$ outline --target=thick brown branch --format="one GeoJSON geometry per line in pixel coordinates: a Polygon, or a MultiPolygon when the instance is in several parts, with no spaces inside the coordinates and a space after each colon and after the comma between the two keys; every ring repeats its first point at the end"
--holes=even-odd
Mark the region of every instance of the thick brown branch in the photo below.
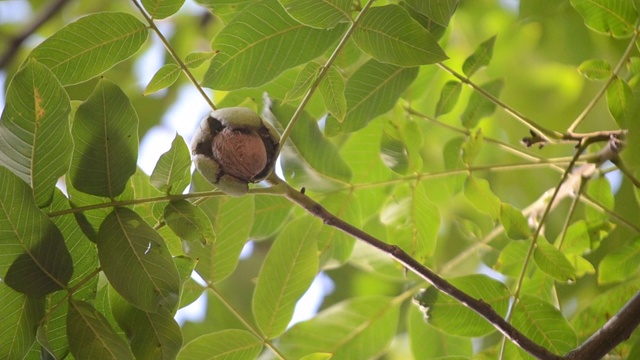
{"type": "Polygon", "coordinates": [[[272,185],[284,188],[285,196],[291,201],[299,205],[314,216],[322,220],[326,224],[336,228],[384,252],[439,290],[455,299],[477,313],[491,323],[494,327],[526,352],[540,359],[549,360],[563,359],[563,357],[552,353],[548,350],[534,342],[506,321],[489,305],[480,299],[476,299],[457,288],[413,258],[398,246],[388,244],[335,216],[302,192],[297,191],[278,178],[273,175],[268,180],[272,185]]]}
{"type": "Polygon", "coordinates": [[[640,324],[640,292],[638,292],[629,302],[599,330],[595,333],[580,346],[568,354],[566,358],[572,360],[583,360],[600,359],[621,342],[629,338],[632,333],[640,324]]]}
{"type": "Polygon", "coordinates": [[[9,64],[24,41],[36,31],[40,27],[50,19],[67,4],[70,0],[54,0],[51,4],[38,14],[36,18],[18,34],[8,41],[9,46],[0,58],[0,69],[2,69],[9,64]]]}

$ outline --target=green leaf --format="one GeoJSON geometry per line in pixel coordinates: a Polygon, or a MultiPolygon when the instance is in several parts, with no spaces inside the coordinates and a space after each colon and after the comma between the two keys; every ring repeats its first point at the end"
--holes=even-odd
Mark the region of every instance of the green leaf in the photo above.
{"type": "Polygon", "coordinates": [[[607,102],[609,111],[616,121],[616,122],[620,128],[626,128],[630,122],[636,120],[635,115],[633,110],[636,105],[637,98],[634,98],[633,91],[626,81],[618,77],[616,77],[607,89],[607,102]]]}
{"type": "Polygon", "coordinates": [[[83,17],[59,30],[40,44],[32,51],[31,56],[49,68],[63,85],[76,84],[92,78],[102,73],[136,53],[145,42],[148,36],[147,27],[133,16],[125,13],[115,12],[100,12],[83,17]]]}
{"type": "Polygon", "coordinates": [[[480,128],[474,133],[470,134],[466,141],[462,147],[462,160],[467,166],[471,166],[477,156],[480,152],[483,146],[484,142],[484,136],[480,128]]]}
{"type": "Polygon", "coordinates": [[[191,163],[190,152],[183,138],[177,134],[177,132],[169,150],[165,153],[161,155],[150,177],[150,181],[152,185],[162,192],[169,194],[181,194],[189,184],[191,180],[191,175],[190,171],[191,163]]]}
{"type": "Polygon", "coordinates": [[[586,78],[590,80],[603,80],[609,78],[613,74],[611,66],[608,61],[602,60],[586,60],[580,64],[578,68],[578,72],[586,78]]]}
{"type": "Polygon", "coordinates": [[[36,298],[24,295],[14,291],[5,284],[0,281],[0,316],[3,320],[2,331],[0,331],[0,353],[4,359],[23,359],[36,339],[36,330],[40,321],[44,315],[45,302],[44,298],[36,298]]]}
{"type": "Polygon", "coordinates": [[[495,42],[496,36],[494,36],[480,44],[476,49],[473,54],[468,57],[464,62],[462,68],[463,73],[469,78],[478,70],[483,67],[488,66],[490,62],[493,55],[493,50],[495,42]]]}
{"type": "Polygon", "coordinates": [[[620,248],[612,251],[605,256],[601,261],[598,267],[598,283],[607,283],[624,281],[633,276],[638,272],[640,261],[640,237],[635,237],[631,242],[620,248]]]}
{"type": "Polygon", "coordinates": [[[304,216],[287,225],[282,231],[274,242],[266,257],[259,274],[253,298],[252,307],[256,322],[264,335],[268,338],[275,338],[284,332],[292,317],[297,300],[304,294],[313,281],[318,271],[319,262],[318,257],[318,248],[316,242],[316,234],[322,225],[321,221],[312,221],[304,216]]]}
{"type": "MultiPolygon", "coordinates": [[[[614,209],[615,203],[615,199],[612,192],[611,185],[605,176],[600,176],[590,180],[587,186],[587,194],[600,203],[606,208],[610,209],[614,209]]],[[[590,207],[586,207],[585,212],[587,221],[594,222],[600,222],[609,220],[609,215],[599,209],[595,209],[590,207]]]]}
{"type": "Polygon", "coordinates": [[[352,37],[355,43],[364,51],[379,61],[405,67],[436,63],[448,58],[434,37],[416,21],[399,5],[392,4],[384,6],[372,7],[367,12],[354,32],[352,37]]]}
{"type": "Polygon", "coordinates": [[[164,219],[173,232],[182,239],[189,241],[201,241],[204,243],[211,243],[215,241],[215,235],[210,220],[202,209],[185,200],[171,201],[165,208],[164,213],[164,219]]]}
{"type": "Polygon", "coordinates": [[[403,175],[409,173],[409,165],[410,161],[409,157],[409,153],[398,128],[399,126],[398,121],[394,121],[390,119],[385,119],[382,137],[380,141],[380,156],[385,165],[394,172],[403,175]]]}
{"type": "Polygon", "coordinates": [[[0,240],[0,278],[9,286],[19,292],[32,296],[41,297],[64,288],[68,283],[73,271],[72,259],[65,245],[63,237],[59,230],[43,212],[38,208],[28,185],[7,169],[0,166],[0,240]]]}
{"type": "Polygon", "coordinates": [[[263,347],[263,341],[245,330],[233,329],[229,329],[200,336],[185,345],[178,355],[178,360],[223,360],[252,359],[257,358],[263,347]]]}
{"type": "MultiPolygon", "coordinates": [[[[236,269],[241,251],[249,237],[250,230],[254,220],[254,201],[252,196],[245,196],[237,198],[228,197],[211,199],[200,206],[210,218],[216,237],[214,243],[202,244],[198,242],[191,243],[188,254],[191,258],[198,259],[196,270],[207,280],[215,283],[229,276],[236,269]]],[[[197,192],[208,188],[199,184],[204,181],[199,174],[196,178],[197,192]]]]}
{"type": "Polygon", "coordinates": [[[138,148],[138,118],[135,111],[125,93],[116,85],[101,78],[92,94],[77,109],[72,130],[72,134],[75,146],[70,171],[71,182],[74,188],[89,194],[114,198],[123,192],[130,177],[135,174],[138,148]]]}
{"type": "MultiPolygon", "coordinates": [[[[489,116],[496,110],[496,104],[492,102],[478,92],[474,91],[470,96],[469,101],[465,110],[461,117],[462,125],[469,129],[475,127],[482,118],[489,116]]],[[[496,79],[481,85],[482,90],[483,89],[493,96],[498,97],[504,85],[504,81],[501,79],[496,79]]]]}
{"type": "Polygon", "coordinates": [[[69,302],[69,308],[67,318],[67,336],[69,340],[69,346],[72,354],[76,359],[119,360],[134,359],[134,356],[125,340],[121,337],[113,330],[105,317],[88,303],[81,301],[73,300],[69,302]]]}
{"type": "Polygon", "coordinates": [[[622,37],[630,35],[634,31],[636,19],[638,14],[632,2],[627,0],[571,0],[571,3],[584,19],[586,25],[593,30],[599,32],[609,34],[615,37],[622,37]]]}
{"type": "Polygon", "coordinates": [[[65,174],[69,167],[72,146],[68,119],[71,109],[68,95],[48,68],[32,59],[14,76],[7,89],[7,99],[0,123],[0,165],[7,167],[32,187],[36,203],[40,207],[46,206],[51,202],[55,185],[59,177],[65,174]]]}
{"type": "MultiPolygon", "coordinates": [[[[342,264],[349,260],[354,250],[355,240],[354,238],[333,227],[327,226],[322,226],[316,235],[321,267],[331,267],[337,264],[342,264]]],[[[357,202],[357,198],[352,192],[337,192],[328,195],[321,201],[321,205],[328,211],[354,226],[359,227],[362,221],[361,208],[357,202]]],[[[318,221],[312,219],[307,215],[307,221],[318,221]]]]}
{"type": "MultiPolygon", "coordinates": [[[[298,181],[303,182],[305,186],[312,188],[313,184],[305,183],[301,178],[305,169],[312,171],[332,179],[347,181],[351,178],[351,171],[347,163],[342,159],[336,146],[322,135],[316,121],[305,111],[299,116],[297,124],[293,129],[290,136],[291,145],[286,146],[283,150],[282,165],[285,176],[288,181],[295,173],[298,181]]],[[[272,115],[284,129],[293,115],[296,109],[290,106],[274,103],[269,108],[270,114],[266,114],[267,118],[272,115]]]]}
{"type": "Polygon", "coordinates": [[[280,0],[280,2],[287,12],[295,19],[301,23],[312,27],[326,29],[335,27],[338,23],[345,22],[349,22],[351,18],[350,15],[352,4],[352,0],[280,0]]]}
{"type": "Polygon", "coordinates": [[[285,223],[293,207],[293,204],[285,198],[280,196],[262,195],[255,195],[255,210],[254,214],[255,218],[251,231],[250,238],[257,240],[267,239],[272,236],[285,225],[285,223]]]}
{"type": "Polygon", "coordinates": [[[501,201],[493,192],[488,181],[484,179],[470,176],[465,180],[464,190],[464,194],[467,199],[476,209],[489,215],[495,222],[500,218],[501,210],[501,201]]]}
{"type": "Polygon", "coordinates": [[[126,336],[129,341],[131,349],[137,360],[154,360],[158,359],[167,360],[171,360],[175,359],[182,345],[182,335],[181,328],[174,319],[172,313],[167,309],[160,307],[156,313],[145,312],[136,308],[128,303],[115,291],[109,288],[109,300],[112,313],[120,328],[125,332],[126,336]]]}
{"type": "Polygon", "coordinates": [[[440,97],[436,106],[435,114],[436,118],[449,112],[454,108],[457,103],[460,94],[462,89],[462,85],[459,81],[447,81],[443,87],[440,94],[440,97]]]}
{"type": "Polygon", "coordinates": [[[505,248],[501,252],[497,262],[493,268],[505,275],[513,277],[519,277],[523,270],[523,265],[527,257],[530,245],[530,243],[524,242],[509,242],[505,248]]]}
{"type": "Polygon", "coordinates": [[[555,247],[547,242],[543,237],[539,237],[533,255],[535,262],[542,271],[552,276],[559,281],[575,280],[576,269],[573,266],[569,261],[566,256],[555,247]]]}
{"type": "Polygon", "coordinates": [[[419,182],[415,187],[407,188],[399,188],[382,211],[380,215],[381,222],[389,227],[389,242],[399,246],[417,260],[423,262],[434,254],[440,222],[440,214],[437,207],[433,205],[427,196],[424,184],[419,182]]]}
{"type": "MultiPolygon", "coordinates": [[[[447,295],[442,293],[433,287],[429,287],[417,295],[415,300],[422,310],[426,312],[427,321],[433,326],[451,335],[475,337],[486,335],[495,330],[489,322],[473,311],[447,295]]],[[[510,292],[505,285],[484,275],[474,274],[449,280],[452,284],[469,295],[488,304],[499,314],[504,317],[509,306],[510,292]]]]}
{"type": "Polygon", "coordinates": [[[161,236],[136,213],[126,208],[116,208],[109,214],[100,227],[97,244],[101,266],[111,285],[128,301],[140,309],[149,312],[157,312],[160,306],[172,311],[179,299],[180,279],[175,265],[161,236]]]}
{"type": "Polygon", "coordinates": [[[399,317],[399,304],[386,297],[374,296],[368,297],[351,298],[322,311],[312,319],[295,325],[286,332],[280,339],[281,348],[287,357],[294,358],[299,358],[311,353],[322,352],[334,353],[332,360],[359,359],[377,358],[388,346],[396,333],[399,317]]]}
{"type": "Polygon", "coordinates": [[[472,358],[473,350],[470,338],[450,335],[440,331],[427,323],[423,313],[415,306],[411,306],[408,312],[408,332],[410,339],[411,349],[415,359],[456,359],[455,357],[466,359],[472,358]]]}
{"type": "Polygon", "coordinates": [[[347,106],[345,95],[344,93],[345,89],[345,85],[344,80],[340,72],[334,67],[330,67],[325,77],[321,83],[318,89],[323,98],[327,110],[340,122],[344,121],[344,117],[346,116],[347,106]]]}
{"type": "Polygon", "coordinates": [[[574,330],[559,310],[552,305],[540,298],[527,295],[522,295],[513,312],[513,316],[512,321],[514,326],[522,331],[525,335],[538,344],[546,348],[556,354],[565,354],[576,347],[577,341],[576,335],[574,330]]]}
{"type": "Polygon", "coordinates": [[[526,218],[520,210],[507,203],[502,203],[500,210],[500,220],[505,230],[506,235],[513,240],[527,240],[531,235],[531,230],[526,218]]]}
{"type": "Polygon", "coordinates": [[[155,19],[163,19],[168,17],[176,13],[180,9],[184,2],[184,0],[141,0],[144,7],[151,17],[155,19]]]}
{"type": "Polygon", "coordinates": [[[212,61],[204,77],[203,85],[218,90],[228,90],[259,86],[273,79],[283,71],[311,60],[319,56],[333,44],[344,31],[344,26],[338,26],[331,30],[316,29],[302,25],[290,17],[276,0],[267,0],[252,3],[229,23],[223,29],[215,38],[212,44],[212,49],[220,52],[212,61]]]}
{"type": "Polygon", "coordinates": [[[215,52],[194,52],[190,53],[185,57],[184,61],[185,65],[189,68],[196,68],[203,64],[206,61],[211,59],[219,53],[215,52]]]}
{"type": "Polygon", "coordinates": [[[290,101],[299,99],[303,97],[317,77],[321,67],[321,65],[316,62],[312,61],[305,64],[305,65],[300,71],[297,76],[293,86],[291,88],[287,93],[283,101],[282,100],[283,104],[290,101]]]}
{"type": "Polygon", "coordinates": [[[344,120],[341,124],[334,118],[328,118],[325,133],[330,136],[343,132],[353,132],[364,127],[374,118],[392,109],[395,105],[398,99],[410,84],[414,81],[418,74],[418,67],[409,68],[386,64],[371,59],[354,72],[347,82],[345,89],[345,95],[347,103],[347,112],[344,120]]]}
{"type": "Polygon", "coordinates": [[[151,94],[168,87],[174,84],[179,77],[181,68],[177,65],[172,63],[170,63],[163,66],[155,73],[150,81],[145,88],[143,94],[147,95],[151,94]]]}
{"type": "Polygon", "coordinates": [[[448,26],[449,21],[455,10],[459,1],[460,0],[441,0],[435,1],[413,0],[405,0],[409,5],[418,12],[426,16],[438,24],[445,27],[448,26]]]}

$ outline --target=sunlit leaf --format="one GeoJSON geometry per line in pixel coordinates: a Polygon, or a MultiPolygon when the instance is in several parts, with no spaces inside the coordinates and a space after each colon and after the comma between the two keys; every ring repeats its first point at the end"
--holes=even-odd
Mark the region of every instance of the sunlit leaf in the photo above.
{"type": "Polygon", "coordinates": [[[638,14],[634,7],[632,1],[624,0],[571,0],[571,4],[580,14],[588,27],[598,32],[610,34],[617,37],[626,36],[634,32],[636,19],[638,14]]]}
{"type": "Polygon", "coordinates": [[[375,297],[351,298],[322,311],[312,319],[295,325],[286,332],[281,338],[281,347],[287,356],[293,358],[298,358],[311,353],[320,352],[334,353],[333,360],[361,359],[376,358],[388,345],[395,334],[398,322],[399,312],[398,304],[394,304],[389,298],[377,296],[375,297]]]}
{"type": "Polygon", "coordinates": [[[313,27],[326,29],[331,28],[342,22],[349,22],[352,4],[352,0],[279,0],[287,12],[296,20],[306,25],[313,27]]]}
{"type": "MultiPolygon", "coordinates": [[[[283,151],[282,164],[286,179],[295,173],[297,178],[303,176],[304,167],[332,179],[348,181],[351,176],[351,170],[341,157],[335,144],[324,138],[316,122],[307,112],[303,112],[300,116],[296,125],[293,129],[290,136],[290,145],[286,145],[283,151]]],[[[283,127],[287,125],[296,110],[292,107],[275,103],[269,108],[271,116],[283,127]]],[[[310,187],[314,184],[303,184],[310,187]]]]}
{"type": "Polygon", "coordinates": [[[284,332],[292,317],[297,300],[301,297],[311,284],[317,273],[319,264],[316,240],[316,234],[322,225],[320,221],[310,221],[305,216],[288,224],[282,231],[276,239],[268,253],[259,274],[253,298],[252,307],[256,321],[263,334],[269,338],[277,337],[284,332]]]}
{"type": "MultiPolygon", "coordinates": [[[[463,336],[480,336],[485,335],[495,330],[492,324],[462,304],[447,295],[443,294],[433,287],[429,287],[416,296],[415,301],[425,311],[428,322],[435,327],[449,334],[463,336]]],[[[475,274],[449,280],[455,286],[469,295],[490,305],[496,312],[502,316],[506,315],[510,297],[510,293],[507,287],[503,284],[486,276],[475,274]]]]}
{"type": "Polygon", "coordinates": [[[175,359],[182,345],[182,333],[180,327],[174,319],[172,314],[168,309],[160,308],[158,312],[152,313],[140,310],[130,304],[116,292],[112,288],[109,291],[109,300],[112,313],[120,328],[123,329],[129,341],[131,349],[137,360],[153,360],[157,359],[166,360],[171,360],[175,359]]]}
{"type": "Polygon", "coordinates": [[[608,61],[602,60],[586,60],[579,65],[578,70],[585,78],[592,80],[602,80],[606,79],[612,75],[612,70],[611,66],[608,61]]]}
{"type": "Polygon", "coordinates": [[[156,312],[160,306],[172,311],[179,298],[180,279],[175,265],[161,236],[136,213],[126,208],[116,208],[109,214],[100,227],[97,244],[101,266],[111,285],[128,301],[140,309],[149,312],[156,312]]]}
{"type": "Polygon", "coordinates": [[[68,283],[73,271],[72,259],[65,245],[63,237],[58,228],[51,221],[36,205],[31,190],[28,185],[7,169],[0,166],[0,240],[0,276],[5,284],[17,291],[32,296],[41,297],[65,287],[68,283]]]}
{"type": "Polygon", "coordinates": [[[493,55],[493,49],[495,42],[496,37],[494,36],[480,44],[476,49],[473,54],[468,57],[463,64],[462,68],[463,72],[467,77],[471,77],[477,70],[483,67],[488,66],[490,62],[493,55]]]}
{"type": "Polygon", "coordinates": [[[476,158],[480,152],[484,144],[484,136],[481,129],[479,129],[470,135],[462,147],[462,160],[467,166],[471,166],[476,158]]]}
{"type": "Polygon", "coordinates": [[[428,324],[423,313],[416,306],[412,306],[409,310],[408,315],[408,332],[410,337],[411,347],[414,358],[435,359],[456,359],[455,357],[467,359],[472,357],[472,344],[470,338],[456,336],[447,334],[428,324]]]}
{"type": "Polygon", "coordinates": [[[488,181],[484,179],[473,176],[469,176],[465,181],[464,190],[464,195],[474,206],[478,210],[490,215],[495,222],[500,218],[501,208],[501,201],[493,192],[488,181]]]}
{"type": "Polygon", "coordinates": [[[215,234],[209,219],[202,209],[185,200],[171,201],[165,208],[164,213],[164,220],[174,233],[182,239],[189,241],[213,242],[215,239],[215,234]]]}
{"type": "Polygon", "coordinates": [[[145,42],[148,36],[147,27],[132,15],[118,12],[102,12],[85,16],[59,30],[40,44],[32,51],[31,56],[49,68],[63,85],[75,84],[95,77],[136,53],[145,42]]]}
{"type": "Polygon", "coordinates": [[[68,170],[72,147],[68,120],[70,109],[69,97],[51,72],[44,65],[32,60],[27,63],[12,79],[7,90],[6,101],[0,124],[0,164],[8,168],[30,185],[37,204],[41,207],[48,205],[51,201],[56,180],[68,170]]]}
{"type": "Polygon", "coordinates": [[[180,69],[178,65],[170,63],[163,66],[155,73],[150,81],[145,88],[144,95],[151,94],[170,86],[179,78],[180,73],[180,69]]]}
{"type": "MultiPolygon", "coordinates": [[[[461,124],[467,128],[474,128],[482,118],[489,116],[496,110],[496,104],[492,102],[483,95],[478,92],[474,91],[471,95],[465,111],[461,116],[461,124]]],[[[500,79],[496,79],[481,85],[481,88],[492,95],[498,97],[504,85],[504,81],[500,79]]]]}
{"type": "MultiPolygon", "coordinates": [[[[321,227],[316,236],[320,258],[320,264],[323,268],[335,266],[338,264],[342,264],[349,260],[354,250],[354,238],[333,227],[327,226],[321,227]]],[[[327,196],[321,201],[321,205],[333,214],[355,226],[360,226],[362,221],[361,208],[358,203],[356,195],[352,193],[338,192],[327,196]]],[[[311,221],[308,217],[307,221],[311,221]]]]}
{"type": "Polygon", "coordinates": [[[318,75],[321,65],[316,62],[311,62],[305,63],[305,65],[299,73],[292,88],[287,92],[283,103],[301,98],[309,89],[309,88],[318,75]]]}
{"type": "Polygon", "coordinates": [[[134,356],[125,340],[116,333],[110,325],[105,317],[88,303],[81,301],[74,301],[69,301],[69,308],[67,318],[67,335],[71,352],[75,359],[81,359],[87,358],[96,359],[124,359],[134,359],[134,356]]]}
{"type": "Polygon", "coordinates": [[[345,86],[344,80],[341,74],[335,67],[330,67],[326,76],[320,84],[319,89],[318,89],[324,100],[325,105],[327,109],[338,121],[342,122],[346,116],[347,106],[346,99],[344,94],[345,86]]]}
{"type": "Polygon", "coordinates": [[[157,19],[163,19],[168,17],[176,13],[180,9],[184,2],[184,0],[141,0],[144,7],[151,17],[157,19]]]}
{"type": "Polygon", "coordinates": [[[220,90],[227,90],[258,86],[273,79],[285,70],[304,63],[322,54],[342,34],[344,27],[338,26],[331,30],[316,29],[305,26],[291,18],[276,0],[266,0],[252,3],[229,23],[223,29],[215,38],[212,44],[212,50],[221,52],[212,60],[203,80],[204,86],[220,90]]]}
{"type": "Polygon", "coordinates": [[[607,89],[607,102],[609,110],[619,127],[626,128],[631,121],[635,121],[635,116],[633,109],[637,106],[634,102],[638,98],[634,98],[633,91],[626,81],[618,77],[617,76],[607,89]]]}
{"type": "Polygon", "coordinates": [[[36,331],[39,322],[44,315],[45,302],[44,298],[35,298],[16,292],[5,284],[0,282],[0,315],[3,320],[3,325],[0,331],[0,354],[7,359],[23,359],[36,339],[36,331]]]}
{"type": "Polygon", "coordinates": [[[417,11],[442,26],[447,26],[451,17],[456,9],[459,0],[437,0],[433,1],[415,0],[407,0],[406,2],[417,11]]]}
{"type": "Polygon", "coordinates": [[[250,236],[252,239],[261,240],[269,237],[275,234],[280,228],[284,226],[289,215],[294,205],[288,200],[282,197],[269,195],[263,196],[259,196],[255,196],[255,210],[254,215],[255,217],[250,236]]]}
{"type": "Polygon", "coordinates": [[[523,270],[523,265],[527,256],[530,245],[530,243],[524,242],[511,242],[501,251],[497,262],[493,268],[503,274],[509,276],[516,277],[520,276],[523,270]]]}
{"type": "MultiPolygon", "coordinates": [[[[216,237],[215,242],[204,245],[199,242],[191,243],[188,252],[188,256],[199,260],[195,268],[207,281],[216,282],[229,276],[235,269],[239,260],[240,253],[248,239],[254,217],[254,200],[252,196],[244,196],[237,198],[231,198],[227,197],[211,199],[200,206],[210,218],[216,237]]],[[[194,176],[197,191],[202,191],[206,189],[210,189],[210,185],[200,176],[194,176]]]]}
{"type": "Polygon", "coordinates": [[[500,220],[505,230],[506,235],[513,240],[521,240],[528,239],[531,235],[531,230],[526,218],[521,211],[515,208],[511,205],[507,203],[502,203],[500,210],[500,220]]]}
{"type": "Polygon", "coordinates": [[[453,109],[457,102],[462,88],[462,84],[457,81],[448,81],[443,87],[440,94],[440,97],[436,106],[435,115],[437,117],[445,114],[449,112],[453,109]]]}
{"type": "Polygon", "coordinates": [[[371,59],[359,68],[348,80],[345,89],[345,95],[347,102],[347,113],[342,124],[333,118],[328,118],[325,133],[331,136],[343,132],[352,132],[360,129],[367,125],[372,119],[392,109],[401,95],[417,76],[418,72],[418,67],[407,68],[383,63],[371,59]]]}
{"type": "Polygon", "coordinates": [[[353,40],[361,49],[381,62],[404,66],[413,66],[436,63],[448,58],[433,36],[409,15],[400,5],[391,4],[384,6],[373,7],[365,14],[353,35],[353,40]]]}
{"type": "Polygon", "coordinates": [[[165,153],[161,155],[150,177],[151,184],[159,190],[168,194],[181,194],[191,181],[191,176],[190,171],[191,163],[190,152],[184,140],[180,135],[176,134],[169,150],[165,153]]]}
{"type": "MultiPolygon", "coordinates": [[[[615,204],[615,199],[612,192],[611,185],[606,177],[600,176],[590,180],[587,186],[587,194],[599,202],[608,209],[613,209],[615,204]]],[[[586,220],[592,222],[599,222],[608,220],[608,215],[599,209],[588,207],[585,210],[586,220]]]]}
{"type": "Polygon", "coordinates": [[[547,242],[543,237],[539,237],[534,252],[533,256],[536,263],[541,270],[558,280],[561,281],[575,280],[575,275],[576,271],[572,264],[569,261],[566,256],[555,247],[547,242]]]}
{"type": "Polygon", "coordinates": [[[639,268],[638,264],[640,264],[640,238],[636,238],[624,246],[609,253],[603,258],[598,267],[598,282],[603,283],[618,282],[623,281],[636,274],[639,268]]]}
{"type": "Polygon", "coordinates": [[[252,334],[244,330],[234,329],[229,329],[200,336],[185,345],[177,357],[178,360],[219,360],[252,359],[257,357],[262,349],[263,345],[263,341],[252,334]]]}
{"type": "Polygon", "coordinates": [[[515,307],[512,319],[514,326],[522,331],[527,337],[556,354],[565,354],[576,346],[577,342],[575,331],[559,310],[549,303],[539,298],[527,295],[523,295],[515,307]]]}
{"type": "Polygon", "coordinates": [[[114,198],[123,192],[130,177],[135,174],[138,148],[138,117],[127,96],[118,86],[102,78],[87,100],[82,103],[76,111],[72,131],[73,140],[75,144],[70,171],[71,182],[74,188],[86,193],[94,195],[114,198]]]}

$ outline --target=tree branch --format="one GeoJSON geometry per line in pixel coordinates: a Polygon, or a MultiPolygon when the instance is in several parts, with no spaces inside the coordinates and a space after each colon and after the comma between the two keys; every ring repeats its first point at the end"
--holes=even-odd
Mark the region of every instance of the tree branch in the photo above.
{"type": "Polygon", "coordinates": [[[506,321],[488,304],[480,299],[473,298],[433,272],[397,246],[388,244],[378,239],[337,217],[302,192],[298,191],[273,174],[266,180],[274,187],[282,188],[286,197],[303,208],[312,215],[322,220],[325,224],[338,229],[382,251],[433,286],[437,289],[450,296],[465,306],[471,309],[491,323],[494,327],[518,346],[530,354],[540,359],[549,360],[558,360],[564,357],[555,354],[534,342],[506,321]]]}
{"type": "Polygon", "coordinates": [[[39,13],[37,17],[18,34],[8,41],[9,46],[4,53],[0,57],[0,70],[7,66],[18,52],[18,50],[24,41],[35,32],[39,28],[50,19],[66,5],[70,0],[54,0],[49,6],[39,13]]]}
{"type": "Polygon", "coordinates": [[[608,322],[581,345],[567,355],[565,359],[574,360],[581,360],[600,359],[621,342],[629,338],[632,333],[640,324],[640,293],[638,291],[631,300],[624,305],[617,314],[612,317],[608,322]]]}

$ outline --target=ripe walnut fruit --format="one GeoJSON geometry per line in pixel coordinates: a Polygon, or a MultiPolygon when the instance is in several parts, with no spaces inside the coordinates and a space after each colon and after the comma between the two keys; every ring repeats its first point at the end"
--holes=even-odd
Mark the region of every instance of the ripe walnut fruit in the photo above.
{"type": "Polygon", "coordinates": [[[205,178],[221,190],[229,195],[238,196],[245,194],[248,190],[248,183],[256,183],[266,178],[271,172],[277,156],[276,152],[280,138],[276,131],[266,122],[261,119],[253,110],[243,107],[232,107],[213,111],[209,116],[203,119],[193,138],[191,145],[192,158],[197,168],[205,178]]]}

